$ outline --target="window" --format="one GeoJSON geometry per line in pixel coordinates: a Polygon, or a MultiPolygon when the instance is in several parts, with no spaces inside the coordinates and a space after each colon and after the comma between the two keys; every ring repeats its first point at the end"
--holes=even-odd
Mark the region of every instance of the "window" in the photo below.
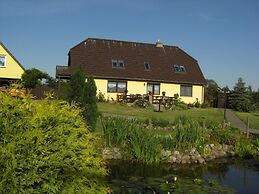
{"type": "Polygon", "coordinates": [[[0,55],[0,69],[2,67],[6,67],[6,56],[0,55]]]}
{"type": "Polygon", "coordinates": [[[151,93],[150,92],[154,95],[159,95],[160,93],[160,84],[158,84],[148,83],[147,86],[147,93],[151,93]]]}
{"type": "Polygon", "coordinates": [[[150,64],[145,62],[144,65],[145,70],[150,70],[150,64]]]}
{"type": "Polygon", "coordinates": [[[173,65],[174,71],[177,72],[186,72],[186,70],[184,66],[182,65],[173,65]]]}
{"type": "Polygon", "coordinates": [[[108,81],[107,91],[110,93],[124,93],[127,89],[127,83],[124,81],[108,81]]]}
{"type": "Polygon", "coordinates": [[[180,96],[185,96],[192,97],[192,86],[182,85],[180,87],[180,96]]]}
{"type": "Polygon", "coordinates": [[[124,68],[124,62],[121,60],[112,60],[112,67],[115,68],[124,68]]]}

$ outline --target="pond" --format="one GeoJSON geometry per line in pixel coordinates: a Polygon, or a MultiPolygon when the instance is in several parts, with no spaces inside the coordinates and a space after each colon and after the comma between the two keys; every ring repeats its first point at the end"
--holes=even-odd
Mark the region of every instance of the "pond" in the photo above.
{"type": "Polygon", "coordinates": [[[107,179],[107,183],[113,192],[114,193],[135,193],[140,194],[149,193],[154,194],[163,193],[167,194],[172,193],[195,193],[199,194],[204,193],[240,193],[259,194],[259,160],[247,160],[229,159],[227,160],[218,160],[207,164],[203,166],[191,165],[180,166],[168,164],[162,164],[150,165],[125,161],[108,161],[108,168],[110,173],[107,179]]]}

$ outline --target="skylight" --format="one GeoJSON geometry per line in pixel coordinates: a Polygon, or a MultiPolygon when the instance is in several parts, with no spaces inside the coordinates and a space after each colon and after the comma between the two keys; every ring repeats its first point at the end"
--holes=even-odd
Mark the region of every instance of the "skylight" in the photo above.
{"type": "Polygon", "coordinates": [[[150,70],[150,64],[145,62],[144,65],[145,70],[150,70]]]}

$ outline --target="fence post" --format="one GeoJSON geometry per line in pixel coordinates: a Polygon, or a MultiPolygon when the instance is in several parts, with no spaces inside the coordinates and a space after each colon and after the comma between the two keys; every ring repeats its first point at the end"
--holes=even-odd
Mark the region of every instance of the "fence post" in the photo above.
{"type": "Polygon", "coordinates": [[[249,117],[247,115],[247,126],[246,133],[248,139],[249,137],[249,117]]]}

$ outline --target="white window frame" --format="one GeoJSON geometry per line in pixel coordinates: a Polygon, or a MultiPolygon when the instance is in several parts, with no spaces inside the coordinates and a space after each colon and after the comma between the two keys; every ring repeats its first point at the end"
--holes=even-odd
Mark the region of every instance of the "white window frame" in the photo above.
{"type": "Polygon", "coordinates": [[[6,55],[0,55],[0,57],[3,57],[4,59],[4,66],[0,66],[0,68],[6,68],[7,60],[7,59],[6,55]]]}

